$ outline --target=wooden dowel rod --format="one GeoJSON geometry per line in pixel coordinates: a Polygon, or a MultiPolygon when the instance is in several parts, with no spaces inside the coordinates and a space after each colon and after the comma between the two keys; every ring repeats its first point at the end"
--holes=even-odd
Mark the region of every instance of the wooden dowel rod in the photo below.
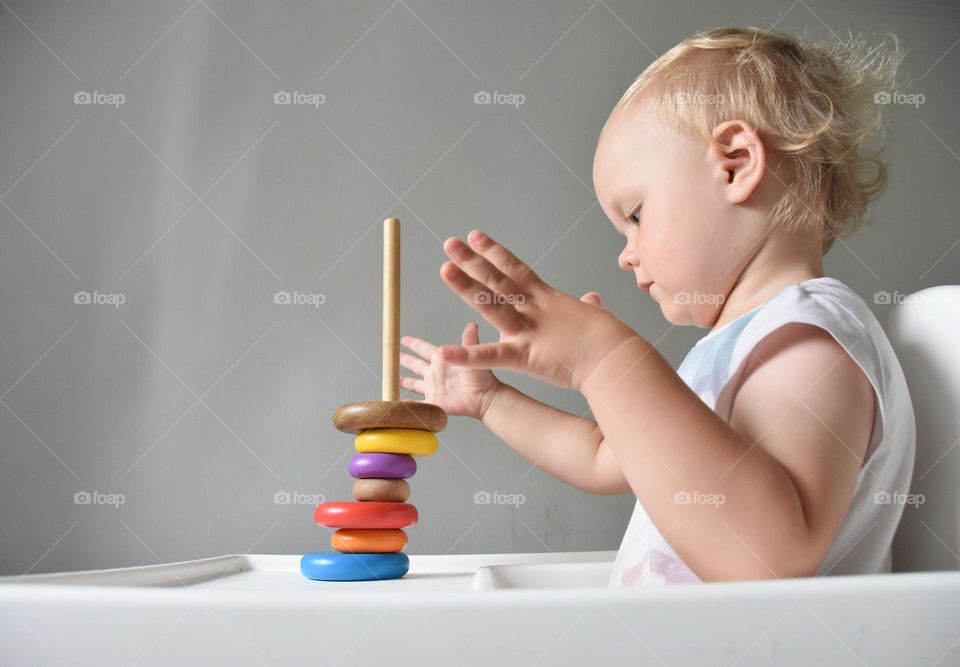
{"type": "Polygon", "coordinates": [[[383,347],[382,368],[382,401],[399,401],[400,378],[399,361],[400,297],[400,220],[388,217],[384,222],[383,283],[383,320],[382,343],[383,347]]]}

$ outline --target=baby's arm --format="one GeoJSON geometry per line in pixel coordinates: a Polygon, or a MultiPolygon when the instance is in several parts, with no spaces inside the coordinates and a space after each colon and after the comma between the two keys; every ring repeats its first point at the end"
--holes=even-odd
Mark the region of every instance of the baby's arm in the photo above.
{"type": "Polygon", "coordinates": [[[704,404],[648,342],[638,336],[601,352],[581,369],[582,390],[632,489],[655,524],[681,558],[704,581],[815,575],[848,509],[874,419],[874,394],[864,373],[827,331],[808,325],[786,325],[766,337],[758,346],[735,397],[729,425],[704,404]],[[678,503],[677,494],[712,494],[723,502],[678,503]]]}
{"type": "Polygon", "coordinates": [[[506,249],[478,231],[470,236],[473,250],[453,238],[443,247],[453,261],[440,269],[446,283],[501,331],[498,344],[447,346],[437,350],[438,359],[465,367],[517,369],[535,378],[582,391],[607,444],[646,513],[687,565],[703,580],[809,576],[817,572],[848,509],[874,421],[874,391],[864,372],[829,333],[814,326],[782,326],[762,340],[766,352],[737,391],[729,424],[695,394],[651,344],[604,309],[550,287],[506,249]],[[483,289],[524,296],[523,307],[494,303],[478,307],[476,296],[483,289]],[[683,502],[686,494],[711,494],[721,502],[683,502]],[[577,336],[570,336],[570,322],[577,322],[577,336]]]}
{"type": "Polygon", "coordinates": [[[481,419],[484,425],[526,459],[557,478],[589,493],[608,494],[630,492],[630,487],[612,453],[603,441],[603,437],[595,421],[565,412],[536,400],[509,385],[501,383],[493,395],[481,419]]]}
{"type": "MultiPolygon", "coordinates": [[[[422,394],[425,401],[439,406],[449,414],[476,418],[524,457],[556,477],[584,491],[601,494],[623,493],[630,490],[622,471],[604,442],[595,421],[576,416],[544,404],[499,381],[489,369],[473,369],[446,364],[438,354],[436,345],[417,337],[403,336],[400,343],[420,356],[403,353],[400,357],[401,366],[415,373],[416,377],[401,376],[401,384],[405,389],[422,394]]],[[[477,322],[470,322],[465,327],[462,338],[464,344],[475,345],[479,343],[477,322]]]]}

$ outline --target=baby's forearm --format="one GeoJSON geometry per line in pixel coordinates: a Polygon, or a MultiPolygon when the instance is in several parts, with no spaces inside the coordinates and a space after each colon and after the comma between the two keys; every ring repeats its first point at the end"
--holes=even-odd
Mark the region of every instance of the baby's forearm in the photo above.
{"type": "Polygon", "coordinates": [[[482,423],[527,460],[559,479],[585,491],[594,492],[598,446],[603,438],[595,421],[565,412],[536,400],[507,384],[500,384],[482,417],[482,423]]]}

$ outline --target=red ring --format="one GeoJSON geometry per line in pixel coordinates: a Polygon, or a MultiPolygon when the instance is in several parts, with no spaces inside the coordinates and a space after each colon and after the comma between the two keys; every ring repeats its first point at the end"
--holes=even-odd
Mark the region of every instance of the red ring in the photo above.
{"type": "Polygon", "coordinates": [[[317,504],[313,518],[317,524],[333,528],[385,529],[409,527],[418,521],[418,512],[414,505],[406,503],[371,501],[362,502],[330,502],[317,504]]]}

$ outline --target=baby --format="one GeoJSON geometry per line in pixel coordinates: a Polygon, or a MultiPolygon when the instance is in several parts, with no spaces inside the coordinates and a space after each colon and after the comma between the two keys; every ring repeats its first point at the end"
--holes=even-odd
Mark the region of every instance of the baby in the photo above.
{"type": "Polygon", "coordinates": [[[646,587],[671,583],[890,572],[892,538],[904,507],[888,502],[909,490],[915,449],[914,415],[904,376],[886,336],[863,300],[841,281],[823,275],[822,258],[834,243],[863,224],[869,202],[884,186],[884,122],[875,93],[893,90],[900,47],[868,49],[860,40],[827,48],[803,43],[783,33],[747,28],[719,28],[689,37],[652,63],[628,89],[601,130],[592,176],[600,205],[626,244],[617,261],[658,304],[670,323],[710,328],[675,371],[648,341],[606,309],[596,291],[578,299],[551,287],[506,248],[478,230],[444,242],[443,281],[501,332],[498,343],[479,344],[476,323],[466,324],[461,345],[437,345],[405,335],[400,342],[419,356],[401,354],[401,364],[419,377],[403,377],[402,385],[452,414],[474,417],[535,465],[581,490],[599,494],[634,493],[637,502],[614,565],[609,585],[646,587]],[[595,421],[550,407],[499,381],[490,369],[509,369],[584,394],[595,421]]]}

